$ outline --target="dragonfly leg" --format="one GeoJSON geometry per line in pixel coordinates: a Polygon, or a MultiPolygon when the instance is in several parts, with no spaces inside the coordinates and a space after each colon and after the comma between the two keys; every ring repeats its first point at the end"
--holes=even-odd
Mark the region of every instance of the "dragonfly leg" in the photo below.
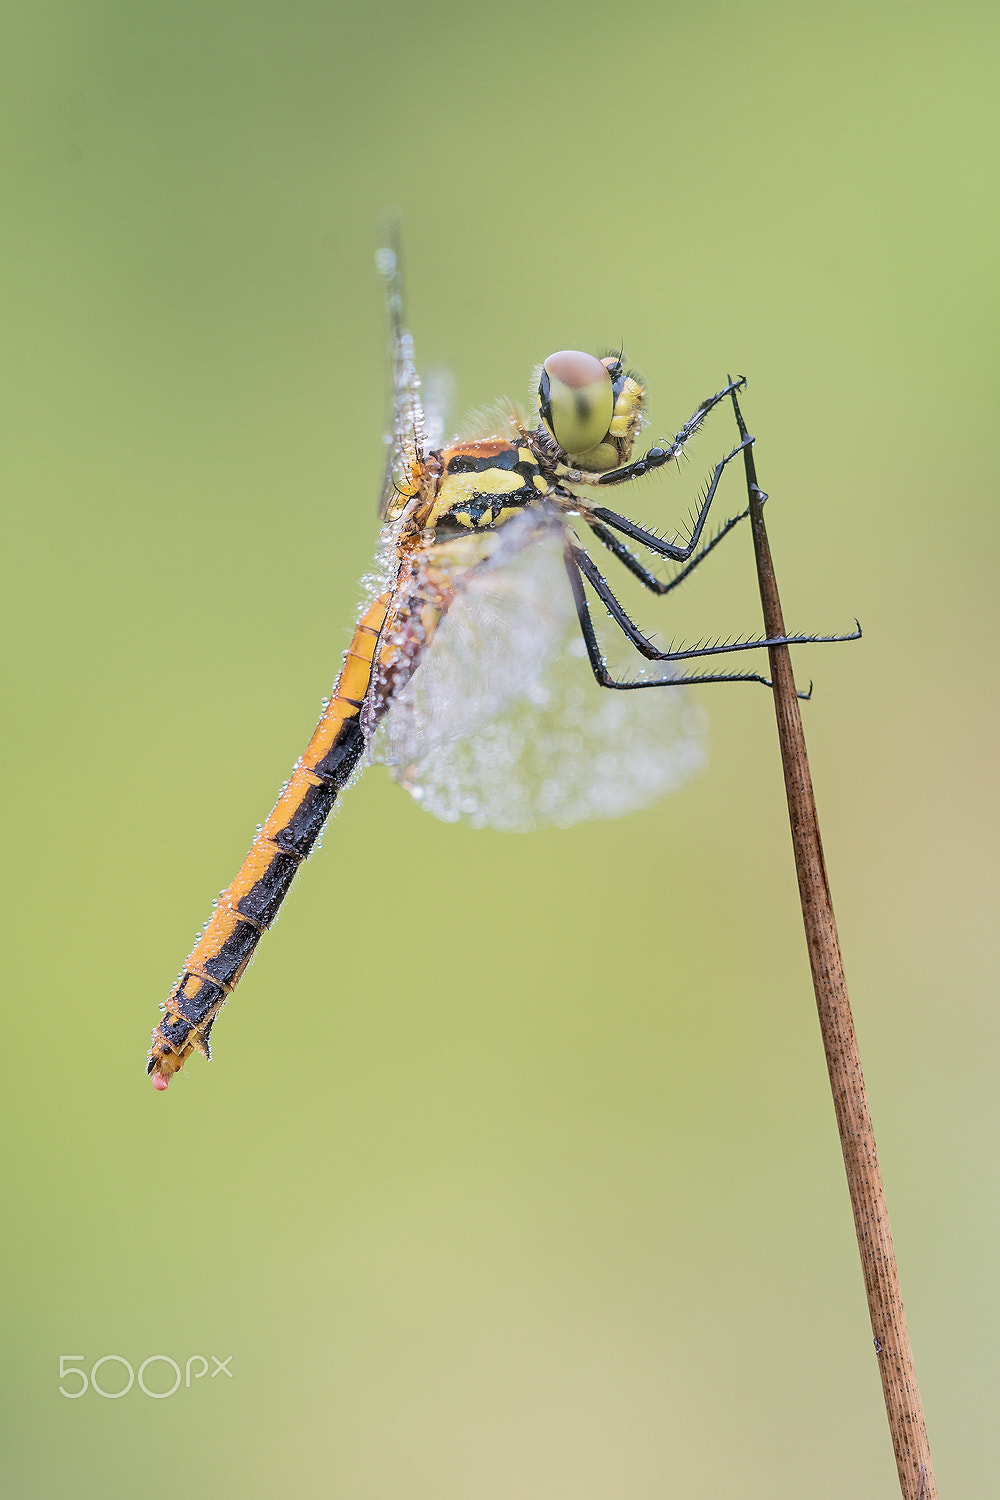
{"type": "Polygon", "coordinates": [[[770,680],[761,674],[742,673],[627,681],[615,680],[608,671],[597,640],[583,582],[587,580],[626,637],[647,660],[670,663],[784,644],[818,644],[860,639],[861,629],[857,621],[855,632],[835,636],[798,635],[739,641],[718,642],[674,650],[660,651],[635,625],[587,553],[581,548],[569,546],[566,553],[566,562],[583,637],[595,677],[604,687],[635,688],[679,682],[710,681],[755,681],[770,686],[770,680]]]}
{"type": "Polygon", "coordinates": [[[727,465],[755,440],[747,434],[741,443],[716,465],[702,503],[688,542],[682,545],[670,542],[623,516],[602,506],[587,508],[588,525],[592,517],[644,546],[655,554],[682,563],[689,561],[695,553],[722,475],[727,465]]]}
{"type": "Polygon", "coordinates": [[[571,483],[606,486],[626,482],[662,467],[678,457],[687,443],[697,432],[710,412],[721,402],[745,386],[745,378],[730,379],[726,387],[705,399],[666,447],[653,446],[639,459],[619,467],[596,474],[588,471],[573,471],[571,483]]]}
{"type": "Polygon", "coordinates": [[[667,594],[687,578],[690,574],[738,524],[749,516],[749,507],[730,518],[721,526],[708,542],[703,545],[678,572],[668,579],[660,579],[637,558],[633,552],[602,523],[588,520],[589,527],[602,543],[645,587],[658,596],[667,594]]]}
{"type": "Polygon", "coordinates": [[[574,598],[579,623],[591,668],[598,684],[604,688],[625,690],[652,687],[679,686],[713,682],[731,682],[744,681],[755,682],[771,687],[771,680],[760,673],[721,673],[674,675],[656,679],[627,680],[615,678],[609,671],[600,648],[590,611],[576,549],[568,547],[564,555],[566,568],[574,598]]]}
{"type": "Polygon", "coordinates": [[[572,548],[572,556],[577,567],[593,588],[629,641],[649,660],[670,662],[779,645],[830,643],[859,639],[861,635],[861,626],[856,620],[856,629],[850,633],[826,636],[814,635],[790,635],[778,637],[766,637],[744,641],[724,641],[675,650],[659,651],[633,622],[587,553],[581,548],[572,548]]]}

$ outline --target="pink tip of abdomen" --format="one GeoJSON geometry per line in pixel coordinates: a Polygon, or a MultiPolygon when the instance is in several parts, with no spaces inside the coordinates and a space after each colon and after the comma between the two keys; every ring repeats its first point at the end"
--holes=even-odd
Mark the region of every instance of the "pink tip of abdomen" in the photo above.
{"type": "Polygon", "coordinates": [[[152,1079],[154,1087],[159,1091],[163,1091],[167,1089],[170,1078],[158,1072],[153,1074],[152,1079]]]}

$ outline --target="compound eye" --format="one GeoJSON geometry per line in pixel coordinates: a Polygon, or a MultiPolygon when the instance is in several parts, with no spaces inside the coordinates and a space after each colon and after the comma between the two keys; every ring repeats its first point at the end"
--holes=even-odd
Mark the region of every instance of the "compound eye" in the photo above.
{"type": "Polygon", "coordinates": [[[539,410],[543,421],[563,451],[570,455],[586,453],[605,440],[613,418],[615,402],[611,374],[603,362],[585,352],[564,350],[551,355],[544,361],[539,387],[539,410]]]}

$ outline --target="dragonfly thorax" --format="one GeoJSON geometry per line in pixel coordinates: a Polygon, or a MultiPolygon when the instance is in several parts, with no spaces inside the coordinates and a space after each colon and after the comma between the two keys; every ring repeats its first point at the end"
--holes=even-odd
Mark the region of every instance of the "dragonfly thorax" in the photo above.
{"type": "Polygon", "coordinates": [[[467,531],[497,527],[549,492],[550,484],[530,447],[500,438],[461,443],[438,450],[432,455],[438,474],[423,525],[440,533],[467,531]]]}

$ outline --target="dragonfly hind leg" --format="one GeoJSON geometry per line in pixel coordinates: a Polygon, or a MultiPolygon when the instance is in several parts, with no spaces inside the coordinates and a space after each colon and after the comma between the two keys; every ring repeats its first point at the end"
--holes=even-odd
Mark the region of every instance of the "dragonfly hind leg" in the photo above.
{"type": "Polygon", "coordinates": [[[830,643],[861,638],[860,624],[852,633],[831,636],[801,635],[723,642],[677,650],[659,651],[635,625],[589,556],[583,549],[568,545],[565,552],[565,561],[581,630],[591,667],[599,684],[606,688],[624,690],[661,686],[726,681],[752,681],[771,687],[771,679],[760,673],[714,673],[628,680],[615,678],[609,671],[600,649],[585,591],[584,578],[589,582],[625,636],[648,661],[671,663],[778,645],[830,643]]]}

